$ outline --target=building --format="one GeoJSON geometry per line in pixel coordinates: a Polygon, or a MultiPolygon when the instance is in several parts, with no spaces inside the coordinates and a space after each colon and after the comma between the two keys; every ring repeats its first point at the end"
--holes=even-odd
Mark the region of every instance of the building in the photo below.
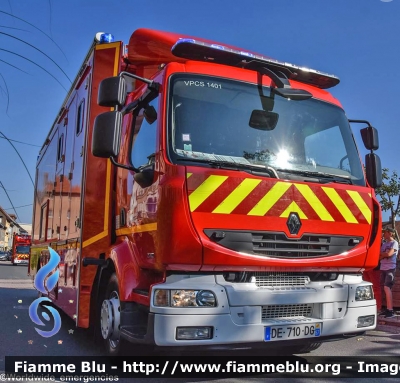
{"type": "Polygon", "coordinates": [[[19,223],[19,227],[20,226],[22,230],[21,232],[25,231],[28,235],[31,235],[32,233],[32,224],[24,223],[19,223]]]}
{"type": "Polygon", "coordinates": [[[30,234],[31,230],[31,224],[21,224],[16,222],[16,215],[7,213],[0,205],[0,251],[5,251],[10,250],[12,246],[12,242],[13,234],[15,233],[24,234],[22,233],[30,234]]]}

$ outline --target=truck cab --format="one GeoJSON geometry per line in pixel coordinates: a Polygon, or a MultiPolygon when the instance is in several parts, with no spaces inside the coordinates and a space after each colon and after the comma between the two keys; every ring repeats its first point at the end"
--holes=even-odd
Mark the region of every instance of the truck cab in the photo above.
{"type": "MultiPolygon", "coordinates": [[[[379,252],[380,210],[373,188],[380,185],[380,160],[374,152],[378,147],[377,131],[366,121],[349,121],[340,102],[325,90],[340,83],[335,76],[270,59],[250,52],[198,39],[139,29],[132,35],[128,49],[127,62],[137,67],[136,74],[126,72],[103,81],[99,88],[99,105],[116,108],[98,116],[94,124],[92,152],[95,156],[108,158],[118,167],[116,185],[117,238],[132,249],[132,263],[138,266],[120,277],[118,299],[123,310],[129,310],[129,299],[142,299],[149,303],[148,315],[140,328],[141,337],[160,346],[200,346],[243,343],[299,347],[303,350],[317,347],[323,341],[359,334],[376,326],[376,307],[370,284],[362,280],[362,270],[377,265],[379,252]],[[366,169],[361,162],[349,122],[362,122],[367,125],[361,131],[365,147],[371,151],[366,157],[366,169]],[[157,46],[159,67],[148,79],[137,75],[153,72],[154,66],[150,40],[157,46]],[[137,89],[127,92],[134,81],[137,89]]],[[[137,337],[138,327],[128,324],[117,334],[131,341],[137,337]]],[[[113,324],[104,320],[102,324],[103,335],[113,346],[113,324]]],[[[104,317],[110,317],[116,294],[104,301],[104,317]]]]}

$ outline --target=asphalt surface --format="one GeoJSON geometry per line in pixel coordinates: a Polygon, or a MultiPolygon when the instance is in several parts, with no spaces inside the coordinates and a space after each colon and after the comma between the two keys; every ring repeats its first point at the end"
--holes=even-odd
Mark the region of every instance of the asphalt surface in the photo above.
{"type": "Polygon", "coordinates": [[[32,356],[39,355],[100,355],[87,338],[87,333],[82,329],[76,329],[74,321],[61,312],[62,326],[58,334],[50,338],[44,338],[37,333],[35,329],[35,325],[30,319],[28,310],[30,305],[38,296],[38,292],[34,289],[32,280],[27,275],[27,266],[19,265],[13,266],[8,262],[0,262],[0,300],[2,307],[0,311],[0,322],[2,326],[0,348],[0,358],[3,359],[5,355],[28,355],[32,356]],[[81,342],[75,342],[78,338],[82,340],[81,342]],[[73,333],[68,331],[73,330],[73,333]]]}
{"type": "MultiPolygon", "coordinates": [[[[53,345],[58,355],[85,355],[101,355],[101,351],[98,346],[94,346],[91,335],[85,330],[75,328],[75,322],[61,312],[62,320],[62,327],[57,335],[46,339],[37,334],[28,313],[29,306],[38,296],[38,292],[34,289],[32,279],[27,276],[28,267],[24,265],[13,266],[9,261],[0,261],[0,301],[2,305],[0,312],[0,319],[3,324],[0,347],[0,357],[5,354],[10,355],[21,355],[21,351],[26,355],[54,355],[53,345]],[[31,344],[26,341],[32,340],[31,344]],[[80,342],[75,341],[79,338],[80,342]],[[2,348],[6,345],[6,349],[2,348]]],[[[387,319],[382,317],[378,317],[378,324],[376,330],[368,333],[355,343],[368,341],[378,345],[383,338],[388,345],[399,337],[395,337],[400,334],[400,314],[395,317],[387,319]]],[[[372,354],[374,347],[362,348],[352,346],[349,350],[345,343],[353,344],[353,339],[348,339],[343,341],[323,344],[314,354],[329,355],[334,349],[341,355],[356,355],[364,353],[372,354]]],[[[380,352],[387,354],[400,354],[400,346],[398,352],[391,348],[385,349],[380,346],[380,352]]]]}
{"type": "MultiPolygon", "coordinates": [[[[27,266],[13,266],[8,262],[0,262],[0,300],[2,307],[0,311],[0,372],[4,371],[4,356],[80,356],[100,356],[104,353],[99,345],[95,345],[90,333],[83,329],[77,329],[73,320],[62,314],[62,326],[60,330],[55,336],[48,338],[41,337],[35,330],[35,325],[30,318],[28,311],[30,305],[38,296],[31,279],[27,275],[27,266]]],[[[380,319],[376,330],[371,331],[360,337],[347,339],[338,342],[324,343],[318,350],[303,356],[328,356],[332,358],[336,357],[376,355],[381,356],[400,356],[400,329],[397,325],[400,320],[400,316],[389,320],[380,319]]],[[[191,356],[195,362],[200,359],[196,355],[209,356],[260,356],[269,360],[264,350],[255,350],[244,347],[237,350],[229,351],[217,350],[205,353],[199,353],[195,351],[159,351],[156,355],[165,356],[191,356]]],[[[249,377],[230,379],[203,379],[200,375],[194,379],[146,379],[145,382],[199,381],[219,381],[236,383],[249,381],[249,377]]],[[[266,381],[265,377],[261,378],[251,376],[251,382],[266,381]]],[[[139,379],[123,378],[119,382],[139,381],[139,379]]],[[[277,381],[282,382],[288,380],[269,378],[269,382],[277,381]]],[[[307,379],[307,382],[320,382],[322,379],[307,379]]],[[[293,379],[289,381],[305,382],[305,379],[293,379]]],[[[365,381],[365,379],[355,379],[351,381],[365,381]]],[[[378,383],[387,379],[375,379],[378,383]]],[[[331,380],[324,378],[324,383],[331,380]]],[[[374,378],[368,381],[373,382],[374,378]]]]}

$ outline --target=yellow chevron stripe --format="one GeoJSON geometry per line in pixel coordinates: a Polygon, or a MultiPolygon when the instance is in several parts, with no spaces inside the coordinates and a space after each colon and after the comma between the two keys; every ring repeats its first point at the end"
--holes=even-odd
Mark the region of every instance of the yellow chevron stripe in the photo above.
{"type": "Polygon", "coordinates": [[[281,182],[277,182],[269,191],[254,207],[247,215],[260,216],[264,216],[274,205],[292,185],[291,183],[281,182]]]}
{"type": "Polygon", "coordinates": [[[297,203],[293,201],[287,208],[280,216],[281,218],[285,218],[289,217],[290,213],[295,212],[297,212],[300,218],[304,219],[308,219],[308,218],[305,214],[297,204],[297,203]]]}
{"type": "Polygon", "coordinates": [[[363,215],[369,224],[370,222],[371,224],[372,214],[372,213],[370,209],[366,203],[362,198],[358,192],[348,190],[347,192],[360,210],[363,215]]]}
{"type": "Polygon", "coordinates": [[[192,212],[199,206],[229,177],[223,176],[211,175],[196,189],[190,194],[189,199],[190,209],[192,212]]]}
{"type": "Polygon", "coordinates": [[[299,191],[307,201],[314,210],[321,220],[326,221],[334,221],[333,217],[331,215],[315,194],[308,185],[300,184],[294,184],[299,191]]]}
{"type": "Polygon", "coordinates": [[[191,177],[193,173],[187,173],[187,179],[191,177]]]}
{"type": "Polygon", "coordinates": [[[261,181],[262,180],[250,179],[244,179],[235,189],[231,194],[226,198],[214,209],[213,213],[229,214],[248,196],[261,181]]]}
{"type": "Polygon", "coordinates": [[[330,199],[335,205],[346,221],[346,222],[351,223],[358,223],[358,222],[346,204],[340,196],[335,189],[326,187],[321,187],[330,199]]]}

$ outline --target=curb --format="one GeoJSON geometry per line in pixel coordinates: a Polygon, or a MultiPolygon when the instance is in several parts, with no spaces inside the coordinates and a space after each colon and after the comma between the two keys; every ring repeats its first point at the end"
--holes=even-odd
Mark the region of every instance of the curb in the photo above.
{"type": "Polygon", "coordinates": [[[34,287],[33,280],[25,278],[26,279],[0,279],[0,288],[13,289],[33,289],[34,287]]]}
{"type": "Polygon", "coordinates": [[[391,326],[400,327],[400,320],[397,319],[393,320],[382,319],[378,319],[377,321],[377,325],[384,325],[391,326]]]}
{"type": "Polygon", "coordinates": [[[400,327],[400,316],[396,315],[396,317],[394,318],[390,318],[378,317],[377,321],[376,322],[377,325],[390,326],[400,327]]]}

